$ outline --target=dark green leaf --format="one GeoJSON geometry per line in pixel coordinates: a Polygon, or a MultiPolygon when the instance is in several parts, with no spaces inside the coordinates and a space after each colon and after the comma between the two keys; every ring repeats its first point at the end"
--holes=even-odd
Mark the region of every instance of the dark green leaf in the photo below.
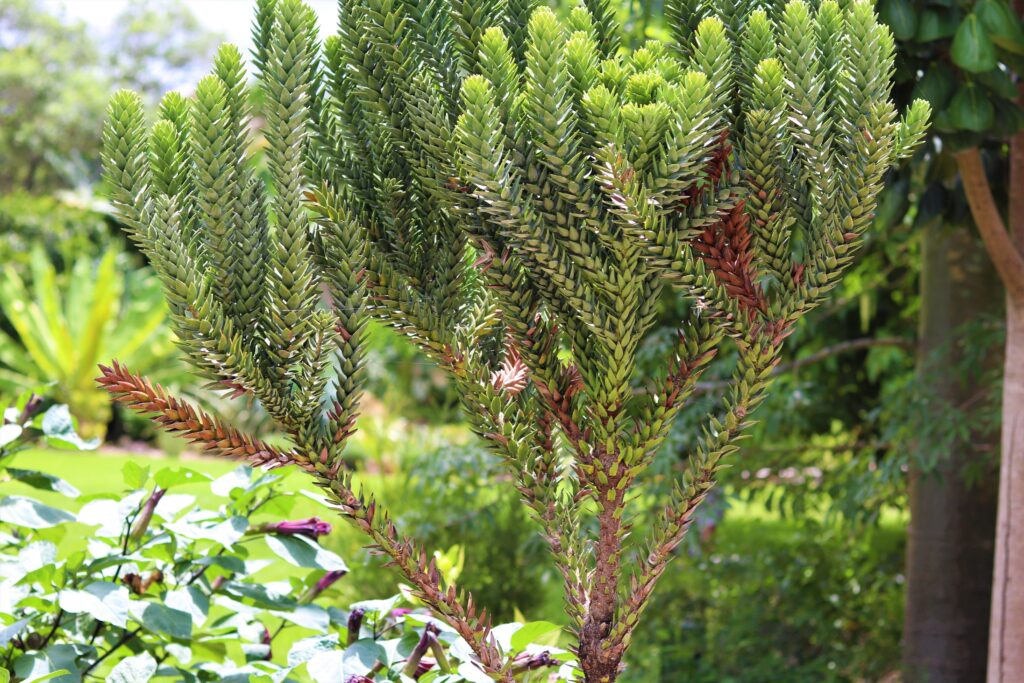
{"type": "Polygon", "coordinates": [[[1019,95],[1016,85],[1008,73],[999,68],[980,74],[975,77],[975,81],[983,86],[993,93],[1000,97],[1011,101],[1016,100],[1019,95]]]}
{"type": "Polygon", "coordinates": [[[69,497],[77,497],[81,494],[78,490],[62,479],[56,476],[39,471],[8,468],[7,470],[12,478],[36,489],[57,492],[69,497]]]}
{"type": "Polygon", "coordinates": [[[952,46],[951,53],[954,62],[962,68],[970,72],[977,73],[988,71],[996,67],[997,61],[997,56],[995,47],[975,14],[970,14],[962,22],[955,35],[952,46]]]}
{"type": "Polygon", "coordinates": [[[18,526],[36,529],[42,529],[73,521],[75,517],[64,511],[43,504],[32,499],[18,496],[10,496],[0,500],[0,522],[4,522],[18,526]]]}
{"type": "Polygon", "coordinates": [[[943,65],[933,65],[926,70],[922,78],[918,81],[913,90],[912,99],[923,99],[929,102],[935,111],[941,111],[946,105],[956,89],[956,80],[950,69],[943,65]]]}
{"type": "Polygon", "coordinates": [[[168,607],[158,603],[143,601],[131,601],[130,610],[133,619],[151,632],[164,634],[174,638],[187,639],[191,637],[192,627],[192,618],[190,613],[168,607]]]}
{"type": "Polygon", "coordinates": [[[1003,0],[979,0],[973,10],[990,39],[998,46],[1008,51],[1019,55],[1024,54],[1024,31],[1017,16],[1003,0]]]}
{"type": "Polygon", "coordinates": [[[922,13],[918,23],[918,28],[915,40],[922,43],[948,38],[954,35],[961,21],[962,15],[958,8],[942,9],[928,8],[922,13]]]}
{"type": "Polygon", "coordinates": [[[908,40],[914,37],[917,31],[917,15],[913,6],[909,0],[883,0],[878,9],[880,19],[890,27],[895,38],[899,40],[908,40]]]}
{"type": "Polygon", "coordinates": [[[957,91],[948,108],[951,123],[961,129],[977,132],[985,131],[993,125],[994,119],[994,108],[986,93],[976,86],[968,83],[964,85],[957,91]]]}

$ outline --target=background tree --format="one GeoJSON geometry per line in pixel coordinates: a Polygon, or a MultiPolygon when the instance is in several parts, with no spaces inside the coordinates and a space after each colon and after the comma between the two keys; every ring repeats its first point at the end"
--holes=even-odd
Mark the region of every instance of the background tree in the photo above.
{"type": "Polygon", "coordinates": [[[134,0],[112,21],[112,37],[105,47],[105,56],[109,64],[109,73],[116,86],[135,89],[154,104],[168,90],[190,88],[199,80],[223,39],[221,34],[208,30],[181,0],[134,0]]]}
{"type": "Polygon", "coordinates": [[[5,194],[16,188],[31,192],[39,192],[68,185],[69,167],[88,162],[97,152],[104,103],[107,98],[108,84],[94,69],[100,56],[83,25],[68,23],[39,10],[31,0],[0,0],[0,154],[0,193],[5,194]]]}
{"type": "MultiPolygon", "coordinates": [[[[948,457],[938,457],[940,478],[931,477],[917,468],[911,482],[912,522],[908,555],[908,605],[905,638],[905,667],[912,680],[961,681],[980,680],[986,664],[973,654],[981,651],[986,591],[982,576],[987,576],[991,554],[988,530],[992,528],[997,549],[993,588],[988,673],[990,681],[1010,681],[1024,677],[1024,656],[1006,644],[1024,639],[1024,625],[1010,616],[1024,607],[1024,591],[1018,596],[1007,579],[1014,550],[1012,482],[1024,476],[1020,431],[1024,407],[1021,371],[1024,348],[1021,308],[1024,260],[1021,256],[1021,230],[1014,221],[1021,169],[1014,169],[1014,149],[1024,143],[1018,132],[1022,119],[1015,76],[1022,64],[1024,34],[1018,14],[1002,0],[984,0],[966,5],[918,4],[904,0],[887,0],[880,5],[881,17],[890,24],[901,47],[900,73],[914,96],[928,98],[937,112],[920,211],[935,218],[925,223],[926,241],[922,351],[943,346],[950,361],[956,356],[955,323],[966,321],[950,311],[980,311],[966,302],[994,302],[992,264],[1007,293],[1005,359],[1003,383],[999,532],[991,525],[994,477],[983,475],[974,487],[964,482],[963,468],[992,460],[987,454],[995,450],[994,432],[979,428],[964,434],[948,457]],[[968,218],[977,228],[988,254],[988,260],[955,218],[965,197],[970,210],[968,218]],[[993,177],[1003,180],[990,186],[982,160],[986,156],[993,177]],[[945,598],[936,600],[935,580],[949,584],[937,593],[945,598]],[[956,567],[936,577],[934,566],[956,567]]],[[[959,405],[972,400],[977,388],[947,378],[937,387],[959,405]]]]}

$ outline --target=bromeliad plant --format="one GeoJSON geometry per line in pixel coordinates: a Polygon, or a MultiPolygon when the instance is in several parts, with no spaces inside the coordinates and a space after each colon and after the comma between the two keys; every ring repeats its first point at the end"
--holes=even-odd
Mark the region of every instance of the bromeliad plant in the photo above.
{"type": "Polygon", "coordinates": [[[228,426],[115,363],[99,380],[113,395],[205,449],[265,466],[295,465],[307,471],[339,510],[467,643],[483,676],[514,681],[516,665],[471,597],[444,582],[426,550],[402,534],[374,498],[354,489],[341,452],[355,425],[363,374],[366,320],[378,317],[417,345],[453,378],[475,432],[505,460],[561,571],[581,678],[589,683],[615,681],[638,620],[725,457],[734,453],[793,325],[837,283],[868,227],[884,172],[914,148],[926,125],[928,106],[917,102],[900,123],[889,99],[893,41],[867,2],[822,2],[815,11],[802,0],[755,11],[747,3],[671,3],[674,44],[651,42],[631,54],[620,52],[611,2],[590,0],[562,21],[530,0],[432,1],[342,0],[340,33],[318,44],[311,11],[296,0],[261,0],[255,25],[255,62],[267,104],[264,134],[273,192],[252,171],[241,57],[227,46],[191,101],[170,94],[149,134],[138,97],[122,92],[113,101],[105,139],[108,177],[124,220],[163,278],[181,345],[196,368],[216,386],[257,399],[292,438],[293,448],[276,448],[228,426]],[[734,344],[740,357],[730,385],[646,542],[629,546],[629,503],[667,430],[709,361],[724,344],[734,344]],[[674,353],[654,387],[633,386],[637,348],[652,324],[658,299],[672,294],[691,302],[674,353]]]}

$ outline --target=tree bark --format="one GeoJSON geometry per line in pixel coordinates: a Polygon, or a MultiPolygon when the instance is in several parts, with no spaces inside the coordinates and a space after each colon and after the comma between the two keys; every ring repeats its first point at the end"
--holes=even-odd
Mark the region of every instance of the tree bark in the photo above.
{"type": "MultiPolygon", "coordinates": [[[[975,683],[985,679],[994,537],[998,487],[994,457],[998,434],[977,434],[966,443],[958,443],[949,452],[931,453],[927,444],[919,444],[918,459],[937,462],[929,472],[912,465],[909,492],[911,518],[907,552],[907,586],[903,654],[904,680],[908,683],[975,683]],[[965,481],[964,466],[987,461],[992,465],[979,480],[965,481]]],[[[963,362],[954,338],[960,327],[982,313],[1000,311],[1001,291],[991,263],[969,228],[935,223],[925,229],[918,374],[930,393],[957,407],[975,396],[979,387],[957,380],[958,373],[946,370],[963,362]]],[[[938,413],[930,419],[943,420],[938,413]]]]}
{"type": "MultiPolygon", "coordinates": [[[[988,683],[1017,683],[1024,680],[1024,296],[1010,290],[1006,298],[1007,324],[1003,394],[1000,486],[988,666],[988,683]]],[[[1024,260],[1024,133],[1019,133],[1012,138],[1010,146],[1010,162],[1008,228],[1010,247],[1024,260]]],[[[1024,282],[1024,267],[1013,275],[1024,282]]],[[[1016,2],[1015,9],[1022,14],[1021,2],[1016,2]]]]}
{"type": "Polygon", "coordinates": [[[992,600],[991,635],[989,646],[988,679],[989,683],[1017,683],[1024,680],[1024,304],[1018,306],[1008,298],[1006,352],[1003,392],[1001,464],[998,519],[996,535],[997,540],[992,600]]]}

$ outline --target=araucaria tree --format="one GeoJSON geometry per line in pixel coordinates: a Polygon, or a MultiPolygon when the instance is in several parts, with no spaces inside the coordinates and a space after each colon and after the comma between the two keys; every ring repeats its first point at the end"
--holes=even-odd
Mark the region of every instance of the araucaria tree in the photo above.
{"type": "Polygon", "coordinates": [[[486,611],[441,578],[428,552],[401,532],[373,497],[355,490],[341,457],[356,420],[363,378],[365,322],[374,317],[412,340],[452,377],[474,431],[503,459],[550,547],[561,576],[582,679],[590,683],[615,681],[642,611],[726,457],[733,455],[794,324],[836,285],[868,228],[885,171],[913,148],[926,127],[927,106],[918,102],[900,122],[888,98],[894,46],[866,0],[749,8],[755,3],[670,3],[674,43],[651,42],[630,54],[620,48],[611,2],[590,0],[561,20],[531,0],[341,0],[340,32],[318,44],[313,13],[297,0],[260,0],[255,27],[255,63],[265,102],[263,136],[271,189],[254,172],[242,56],[226,46],[191,100],[169,94],[148,133],[139,98],[122,92],[113,100],[105,136],[107,176],[124,223],[162,276],[181,347],[194,367],[215,386],[259,401],[294,443],[290,449],[276,448],[219,421],[115,363],[99,379],[114,396],[206,450],[264,465],[298,465],[475,652],[481,670],[495,680],[514,681],[513,665],[491,635],[486,611]],[[733,378],[657,520],[644,520],[650,537],[629,544],[630,508],[648,465],[709,361],[728,343],[739,352],[733,378]],[[684,297],[691,305],[659,382],[636,387],[636,354],[664,295],[684,297]]]}

